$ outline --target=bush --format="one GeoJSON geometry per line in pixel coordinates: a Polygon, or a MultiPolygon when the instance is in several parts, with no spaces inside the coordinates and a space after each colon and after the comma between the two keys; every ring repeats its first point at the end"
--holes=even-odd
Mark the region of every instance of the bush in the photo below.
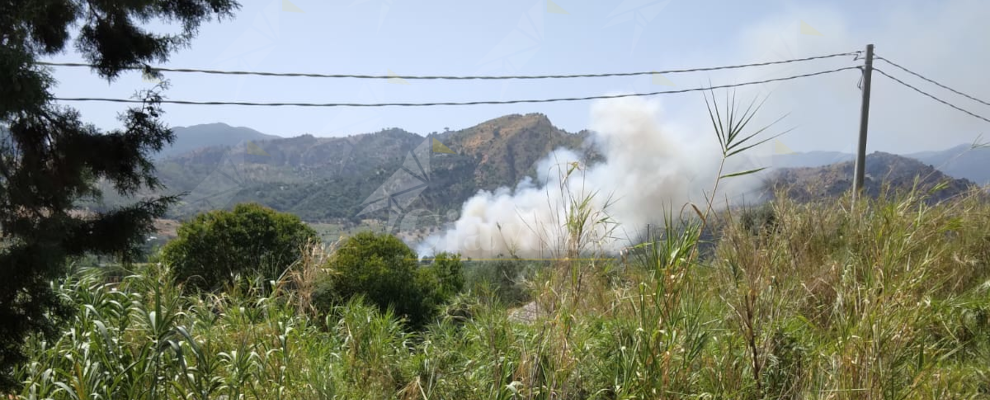
{"type": "Polygon", "coordinates": [[[429,291],[433,307],[438,307],[447,303],[463,290],[465,282],[462,263],[459,255],[447,253],[439,253],[432,259],[431,265],[418,269],[419,286],[429,291]]]}
{"type": "Polygon", "coordinates": [[[513,258],[500,258],[500,259],[478,262],[473,265],[467,275],[467,287],[476,292],[490,291],[504,306],[517,306],[530,301],[529,291],[524,285],[525,278],[532,273],[532,268],[521,260],[513,258]]]}
{"type": "Polygon", "coordinates": [[[740,216],[740,225],[747,231],[754,235],[766,234],[775,232],[778,226],[777,215],[772,203],[766,203],[757,207],[745,209],[740,216]]]}
{"type": "Polygon", "coordinates": [[[391,235],[362,232],[346,240],[329,260],[330,273],[318,283],[314,293],[314,305],[322,312],[327,313],[335,305],[342,304],[358,296],[382,310],[392,309],[396,314],[402,316],[414,327],[420,327],[434,316],[438,306],[445,303],[461,290],[464,281],[459,257],[447,254],[438,254],[431,266],[419,268],[418,255],[400,240],[391,235]]]}
{"type": "Polygon", "coordinates": [[[317,240],[317,233],[294,215],[283,213],[255,204],[239,204],[231,211],[218,210],[198,215],[192,220],[182,224],[178,230],[178,237],[162,249],[161,260],[173,267],[177,279],[191,287],[210,290],[229,282],[235,275],[261,275],[267,280],[277,279],[290,265],[299,259],[303,246],[308,242],[317,240]]]}

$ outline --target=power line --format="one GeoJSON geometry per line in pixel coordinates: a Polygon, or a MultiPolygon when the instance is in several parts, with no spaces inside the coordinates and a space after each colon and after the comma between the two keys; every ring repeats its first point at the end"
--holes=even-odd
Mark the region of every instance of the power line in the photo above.
{"type": "Polygon", "coordinates": [[[990,122],[990,119],[974,113],[952,104],[905,82],[875,67],[873,70],[900,84],[905,86],[921,94],[939,102],[950,107],[986,122],[990,122]]]}
{"type": "Polygon", "coordinates": [[[933,84],[974,101],[981,103],[985,105],[990,106],[990,102],[984,101],[973,96],[966,94],[954,89],[940,83],[908,69],[881,56],[877,56],[876,58],[884,61],[891,65],[919,78],[933,84]]]}
{"type": "MultiPolygon", "coordinates": [[[[579,101],[633,97],[642,97],[666,94],[675,94],[747,86],[816,76],[859,68],[855,66],[841,68],[779,78],[733,84],[655,92],[575,97],[540,99],[505,100],[487,101],[453,102],[405,103],[310,103],[288,102],[261,103],[257,102],[203,101],[171,100],[160,100],[164,104],[197,105],[224,105],[281,107],[286,106],[309,107],[384,107],[388,106],[407,107],[493,105],[527,103],[542,103],[579,101]]],[[[127,103],[144,103],[144,100],[112,98],[54,98],[59,101],[102,102],[127,103]]]]}
{"type": "MultiPolygon", "coordinates": [[[[556,79],[618,77],[660,74],[671,74],[735,69],[801,62],[845,56],[858,55],[859,51],[792,59],[748,64],[682,69],[675,69],[663,71],[648,71],[613,73],[586,74],[544,75],[512,75],[490,76],[446,76],[386,75],[340,74],[294,73],[259,72],[255,71],[234,71],[199,69],[183,68],[148,67],[151,71],[164,72],[195,73],[230,75],[249,75],[275,77],[341,78],[366,79],[440,80],[482,80],[529,79],[556,79]]],[[[58,67],[95,67],[95,64],[78,63],[35,62],[39,65],[58,67]]],[[[145,70],[145,67],[129,67],[130,70],[145,70]]]]}

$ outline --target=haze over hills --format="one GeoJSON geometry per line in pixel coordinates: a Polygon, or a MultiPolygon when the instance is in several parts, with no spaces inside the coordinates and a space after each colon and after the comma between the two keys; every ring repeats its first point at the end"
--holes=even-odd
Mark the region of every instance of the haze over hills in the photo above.
{"type": "Polygon", "coordinates": [[[964,144],[946,150],[911,154],[907,156],[931,165],[951,176],[969,179],[981,185],[990,184],[990,147],[986,146],[964,144]]]}
{"type": "Polygon", "coordinates": [[[829,151],[813,151],[809,152],[803,152],[784,154],[776,154],[771,157],[771,165],[775,168],[787,168],[818,167],[853,160],[855,155],[846,153],[829,151]]]}
{"type": "Polygon", "coordinates": [[[176,127],[172,128],[175,138],[173,143],[154,156],[159,159],[181,154],[198,149],[213,146],[233,146],[248,141],[255,141],[279,139],[279,136],[265,134],[246,127],[235,127],[222,123],[210,123],[183,127],[176,127]]]}
{"type": "MultiPolygon", "coordinates": [[[[228,207],[239,202],[256,202],[283,211],[293,212],[308,221],[349,220],[355,222],[365,218],[386,218],[388,205],[374,212],[358,215],[369,207],[365,200],[389,191],[388,195],[406,196],[400,206],[408,207],[415,196],[415,206],[441,216],[459,207],[479,191],[515,186],[526,177],[536,178],[535,164],[559,146],[576,150],[589,162],[601,161],[601,154],[585,143],[590,131],[572,133],[556,128],[544,114],[513,115],[496,118],[466,129],[422,136],[397,128],[346,137],[317,138],[311,135],[284,138],[222,124],[207,124],[175,129],[177,141],[156,163],[159,175],[170,193],[186,193],[181,202],[170,210],[170,218],[183,218],[212,209],[228,207]]],[[[881,178],[899,187],[909,187],[916,175],[926,176],[925,186],[949,179],[948,195],[963,190],[971,183],[949,178],[968,178],[981,184],[990,181],[990,149],[969,150],[969,145],[946,150],[914,154],[911,158],[882,153],[871,154],[867,161],[867,193],[878,194],[881,178]],[[931,168],[938,165],[943,173],[931,168]]],[[[810,152],[774,156],[763,163],[778,169],[770,181],[802,187],[791,194],[798,198],[842,193],[851,185],[852,155],[838,152],[810,152]]],[[[124,200],[108,194],[102,205],[89,205],[98,209],[122,204],[124,200]]]]}
{"type": "MultiPolygon", "coordinates": [[[[932,192],[928,201],[940,201],[965,192],[974,184],[966,179],[956,179],[923,162],[909,157],[880,152],[866,155],[864,193],[871,197],[877,197],[882,194],[886,186],[891,189],[911,189],[917,182],[917,189],[924,193],[932,192]],[[939,190],[932,190],[940,185],[945,185],[939,190]]],[[[789,197],[798,201],[809,201],[826,197],[839,197],[846,193],[853,187],[854,161],[845,161],[838,163],[817,167],[784,168],[776,170],[769,179],[768,186],[785,188],[789,197]]]]}
{"type": "MultiPolygon", "coordinates": [[[[948,149],[922,152],[902,155],[905,157],[917,160],[924,164],[929,165],[953,178],[966,179],[980,185],[990,184],[990,147],[967,144],[962,144],[948,149]]],[[[841,163],[854,160],[854,154],[838,152],[813,151],[801,153],[781,154],[773,155],[770,164],[775,168],[786,168],[819,167],[837,163],[841,163]]]]}

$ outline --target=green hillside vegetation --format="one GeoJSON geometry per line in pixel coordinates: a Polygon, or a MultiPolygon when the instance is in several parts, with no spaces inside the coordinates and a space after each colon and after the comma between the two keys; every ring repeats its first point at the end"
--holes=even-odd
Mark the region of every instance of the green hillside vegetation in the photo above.
{"type": "MultiPolygon", "coordinates": [[[[265,137],[249,144],[240,139],[264,134],[216,123],[176,129],[179,144],[193,131],[204,140],[238,139],[225,145],[202,147],[156,161],[157,173],[170,194],[187,194],[167,212],[169,218],[184,220],[198,213],[215,209],[228,209],[236,204],[250,202],[295,214],[305,221],[327,226],[330,241],[343,232],[353,233],[385,222],[389,216],[383,211],[359,215],[365,207],[364,200],[401,168],[413,150],[427,141],[437,139],[457,154],[429,153],[429,179],[427,188],[418,195],[413,207],[428,210],[434,215],[444,216],[451,210],[458,211],[463,202],[480,191],[516,186],[524,177],[536,177],[535,163],[553,150],[562,147],[578,151],[586,162],[594,163],[603,159],[597,150],[585,142],[591,132],[568,133],[556,127],[542,114],[514,115],[496,118],[469,128],[420,136],[397,128],[340,138],[318,138],[310,135],[288,138],[265,137]]],[[[944,151],[919,153],[905,157],[879,152],[868,156],[866,194],[873,196],[879,194],[882,182],[904,190],[911,189],[919,176],[921,188],[948,185],[933,200],[950,197],[967,190],[971,182],[951,177],[972,176],[981,184],[985,149],[967,146],[944,151]]],[[[803,200],[824,196],[839,196],[849,189],[852,167],[851,156],[839,153],[813,152],[775,156],[764,164],[777,168],[768,181],[769,194],[775,186],[788,186],[792,198],[803,200]]],[[[102,202],[87,202],[83,207],[95,211],[106,210],[129,201],[106,189],[102,202]]],[[[145,192],[137,197],[148,197],[154,194],[145,192]]]]}
{"type": "MultiPolygon", "coordinates": [[[[162,159],[156,163],[157,173],[170,194],[188,194],[168,211],[171,218],[184,219],[205,211],[228,208],[238,203],[253,202],[281,211],[293,213],[309,222],[357,223],[366,218],[388,219],[385,213],[357,216],[365,206],[361,203],[400,168],[411,152],[425,141],[437,139],[457,154],[429,153],[429,185],[417,201],[417,207],[442,215],[460,205],[480,190],[493,190],[505,186],[514,186],[525,176],[536,177],[535,163],[555,148],[564,147],[582,151],[591,162],[601,158],[593,150],[582,147],[588,132],[569,133],[553,126],[544,114],[506,115],[467,129],[421,136],[396,128],[342,138],[317,138],[310,135],[225,146],[212,146],[162,159]]],[[[100,211],[128,201],[107,190],[102,202],[88,202],[84,207],[100,211]]]]}
{"type": "Polygon", "coordinates": [[[333,251],[297,262],[271,291],[246,281],[222,293],[185,294],[168,265],[140,267],[119,282],[108,282],[98,269],[76,271],[54,289],[79,309],[62,337],[52,342],[30,340],[30,362],[17,370],[25,398],[72,398],[187,399],[230,398],[311,399],[340,398],[468,399],[767,398],[978,398],[990,392],[990,206],[983,193],[971,192],[930,206],[921,191],[859,202],[851,211],[848,199],[801,204],[783,195],[757,213],[713,214],[708,225],[719,227],[712,251],[697,253],[698,221],[671,222],[665,231],[625,259],[604,258],[533,266],[533,274],[509,276],[532,302],[519,309],[499,300],[469,273],[463,291],[421,328],[411,328],[389,308],[382,309],[357,297],[338,303],[323,315],[309,311],[310,287],[304,285],[306,273],[334,273],[333,251]]]}

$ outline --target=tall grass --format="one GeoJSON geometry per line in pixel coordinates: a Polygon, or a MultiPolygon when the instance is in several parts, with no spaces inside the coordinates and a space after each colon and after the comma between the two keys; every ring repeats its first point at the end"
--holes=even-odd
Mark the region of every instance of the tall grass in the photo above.
{"type": "MultiPolygon", "coordinates": [[[[803,398],[978,398],[990,393],[990,203],[975,193],[932,206],[918,192],[860,204],[851,212],[847,201],[802,205],[780,198],[768,208],[775,218],[762,230],[740,222],[739,211],[726,215],[712,256],[688,258],[699,243],[699,221],[671,222],[634,256],[618,277],[587,273],[580,293],[566,294],[572,299],[528,322],[512,320],[506,307],[482,293],[464,293],[457,305],[464,312],[447,314],[421,331],[405,331],[398,318],[354,299],[322,320],[300,308],[300,296],[290,285],[243,281],[221,294],[184,295],[165,266],[148,265],[115,282],[97,269],[83,269],[57,284],[57,290],[79,310],[59,341],[30,340],[31,362],[16,372],[24,384],[20,399],[215,399],[252,398],[277,399],[370,398],[438,399],[803,398]]],[[[533,298],[562,295],[571,285],[532,287],[533,298]]],[[[543,272],[569,275],[569,271],[551,268],[543,272]]]]}
{"type": "MultiPolygon", "coordinates": [[[[485,281],[498,284],[492,291],[480,285],[460,295],[436,321],[412,332],[394,315],[354,299],[319,317],[310,306],[313,279],[322,274],[329,249],[310,247],[302,261],[273,283],[243,278],[219,294],[191,294],[175,283],[168,266],[146,265],[122,277],[94,268],[82,269],[54,285],[78,310],[59,341],[29,340],[30,362],[17,370],[23,399],[319,399],[342,398],[461,399],[579,399],[700,398],[763,399],[990,398],[990,202],[980,190],[933,205],[919,190],[881,196],[879,200],[840,201],[798,204],[780,195],[756,214],[746,210],[715,211],[714,203],[720,181],[756,171],[729,172],[720,170],[704,208],[691,204],[698,218],[679,219],[668,213],[663,229],[653,232],[621,262],[603,257],[600,243],[614,228],[606,210],[592,208],[594,192],[567,198],[559,222],[558,262],[523,275],[510,260],[485,281]],[[511,318],[509,293],[513,300],[534,299],[538,313],[532,318],[511,318]],[[509,273],[529,279],[528,294],[513,283],[509,273]],[[702,243],[703,232],[717,232],[715,243],[702,243]]],[[[724,160],[760,141],[743,132],[754,105],[739,114],[731,97],[720,112],[717,103],[710,110],[724,160]]]]}

